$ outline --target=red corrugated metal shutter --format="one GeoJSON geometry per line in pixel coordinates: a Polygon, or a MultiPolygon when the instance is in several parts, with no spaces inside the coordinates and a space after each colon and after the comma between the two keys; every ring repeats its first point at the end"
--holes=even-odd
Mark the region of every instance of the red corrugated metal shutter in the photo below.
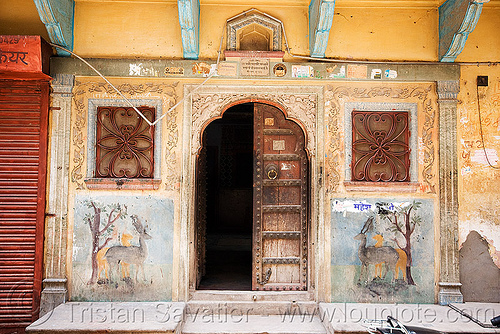
{"type": "Polygon", "coordinates": [[[25,327],[37,317],[39,308],[43,258],[43,235],[45,200],[48,93],[48,82],[36,80],[0,80],[0,324],[1,332],[23,332],[25,327]]]}

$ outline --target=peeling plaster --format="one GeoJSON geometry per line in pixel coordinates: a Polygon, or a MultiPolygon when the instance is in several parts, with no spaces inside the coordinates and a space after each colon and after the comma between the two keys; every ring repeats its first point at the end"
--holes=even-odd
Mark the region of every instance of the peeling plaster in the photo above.
{"type": "MultiPolygon", "coordinates": [[[[460,249],[471,231],[475,231],[479,233],[488,243],[489,253],[495,264],[500,269],[500,219],[497,215],[496,221],[487,221],[481,220],[478,216],[477,219],[464,221],[460,222],[459,241],[460,249]]],[[[486,211],[480,210],[484,213],[486,211]]],[[[494,210],[498,212],[500,210],[494,210]]],[[[490,212],[489,215],[493,215],[490,212]]]]}

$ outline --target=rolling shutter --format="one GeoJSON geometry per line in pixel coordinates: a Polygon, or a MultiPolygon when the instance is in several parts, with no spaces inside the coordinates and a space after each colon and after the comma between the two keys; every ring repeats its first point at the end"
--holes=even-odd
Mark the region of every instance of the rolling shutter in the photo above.
{"type": "Polygon", "coordinates": [[[46,80],[0,80],[0,327],[2,331],[22,333],[27,325],[37,318],[39,309],[43,258],[43,234],[45,202],[46,163],[47,141],[47,122],[49,87],[46,80]]]}

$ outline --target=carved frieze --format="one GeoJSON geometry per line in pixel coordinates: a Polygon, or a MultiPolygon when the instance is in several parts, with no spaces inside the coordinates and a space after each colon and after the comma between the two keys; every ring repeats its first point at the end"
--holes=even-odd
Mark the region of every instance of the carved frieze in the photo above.
{"type": "Polygon", "coordinates": [[[413,101],[417,101],[419,105],[419,113],[423,113],[423,123],[419,128],[421,139],[423,152],[421,182],[425,184],[426,192],[432,193],[436,193],[436,177],[435,166],[437,151],[437,147],[434,142],[433,139],[437,131],[437,123],[436,118],[437,114],[431,94],[432,86],[410,86],[403,88],[393,87],[378,87],[364,88],[344,86],[335,87],[331,86],[327,86],[325,93],[325,104],[327,120],[327,164],[328,168],[327,175],[327,188],[328,192],[337,192],[342,179],[341,174],[343,170],[342,162],[343,158],[342,124],[341,111],[345,102],[353,101],[364,102],[370,102],[375,99],[384,101],[391,100],[396,102],[413,101]]]}

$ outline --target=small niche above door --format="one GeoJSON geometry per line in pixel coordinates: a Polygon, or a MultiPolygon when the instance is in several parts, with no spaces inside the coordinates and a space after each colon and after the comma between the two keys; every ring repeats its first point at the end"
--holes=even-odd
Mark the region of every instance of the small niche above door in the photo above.
{"type": "Polygon", "coordinates": [[[245,14],[237,17],[227,23],[227,38],[225,55],[227,60],[238,60],[242,58],[267,58],[279,61],[282,60],[284,53],[282,50],[282,36],[281,23],[277,20],[262,13],[257,10],[252,10],[245,14]]]}

